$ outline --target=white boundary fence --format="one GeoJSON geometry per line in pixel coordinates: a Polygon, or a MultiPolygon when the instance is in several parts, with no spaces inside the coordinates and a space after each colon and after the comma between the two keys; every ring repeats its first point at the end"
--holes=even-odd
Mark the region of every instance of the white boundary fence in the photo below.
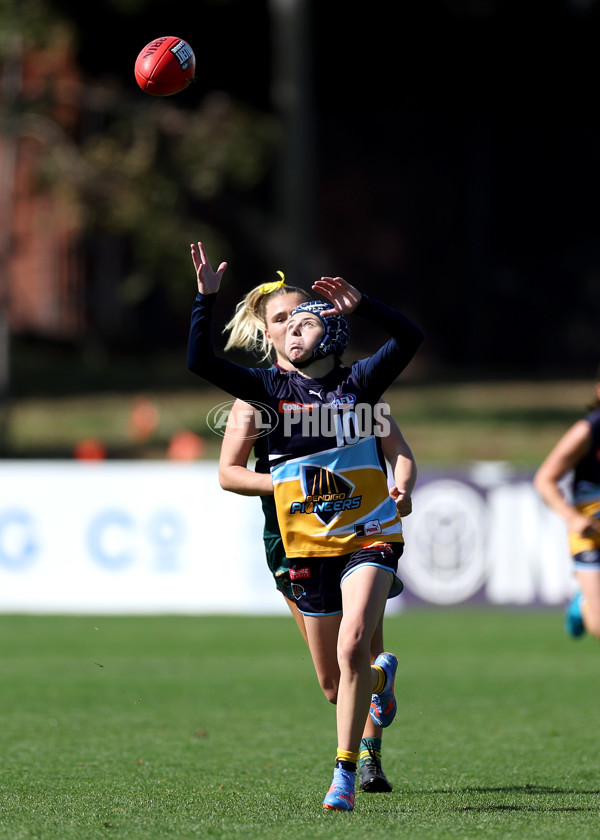
{"type": "MultiPolygon", "coordinates": [[[[242,613],[275,614],[287,611],[268,573],[262,547],[262,516],[259,499],[224,492],[219,488],[216,463],[4,461],[0,463],[0,613],[242,613]]],[[[440,473],[422,468],[413,501],[413,514],[404,521],[407,546],[399,567],[406,593],[389,603],[390,612],[412,604],[459,604],[469,601],[507,605],[562,604],[574,589],[563,523],[540,502],[531,485],[531,475],[514,475],[506,465],[491,463],[440,473]]]]}

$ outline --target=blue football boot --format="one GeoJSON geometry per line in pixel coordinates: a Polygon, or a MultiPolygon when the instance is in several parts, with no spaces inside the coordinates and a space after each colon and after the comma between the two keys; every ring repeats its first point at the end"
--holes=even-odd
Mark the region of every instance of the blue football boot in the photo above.
{"type": "Polygon", "coordinates": [[[328,792],[323,802],[323,809],[327,810],[346,811],[352,811],[354,807],[356,773],[345,770],[339,766],[334,769],[333,779],[328,792]]]}
{"type": "Polygon", "coordinates": [[[394,683],[398,662],[397,658],[391,653],[386,652],[379,655],[375,661],[374,665],[381,667],[386,676],[386,682],[383,690],[378,694],[373,694],[371,699],[370,712],[371,718],[376,725],[384,728],[390,725],[394,719],[397,709],[397,704],[394,692],[394,683]]]}
{"type": "Polygon", "coordinates": [[[581,592],[577,592],[573,597],[565,611],[565,628],[567,633],[574,638],[580,637],[586,633],[581,610],[583,601],[583,596],[581,592]]]}

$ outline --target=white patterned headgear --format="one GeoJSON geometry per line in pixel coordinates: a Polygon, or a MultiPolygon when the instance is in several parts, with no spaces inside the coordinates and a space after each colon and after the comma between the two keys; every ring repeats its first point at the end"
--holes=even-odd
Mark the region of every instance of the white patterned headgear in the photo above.
{"type": "Polygon", "coordinates": [[[341,357],[348,344],[350,331],[348,323],[342,315],[329,315],[323,316],[322,312],[332,308],[331,304],[321,301],[310,301],[299,304],[293,311],[290,317],[303,313],[309,313],[317,316],[323,324],[324,332],[321,342],[315,348],[313,352],[313,359],[320,359],[332,354],[341,357]]]}

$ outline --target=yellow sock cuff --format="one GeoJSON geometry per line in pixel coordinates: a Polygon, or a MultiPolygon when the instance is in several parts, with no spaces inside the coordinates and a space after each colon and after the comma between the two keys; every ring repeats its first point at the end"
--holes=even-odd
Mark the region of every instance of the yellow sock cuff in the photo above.
{"type": "Polygon", "coordinates": [[[386,675],[382,668],[377,665],[373,665],[372,668],[376,673],[378,677],[378,681],[374,688],[372,693],[378,694],[384,689],[386,682],[386,675]]]}
{"type": "Polygon", "coordinates": [[[356,764],[358,761],[359,753],[357,750],[356,752],[345,750],[338,748],[336,754],[336,761],[343,761],[352,763],[356,764]]]}
{"type": "Polygon", "coordinates": [[[361,763],[370,758],[374,756],[377,760],[381,762],[381,752],[376,750],[372,752],[366,749],[360,751],[359,756],[359,760],[361,763]]]}

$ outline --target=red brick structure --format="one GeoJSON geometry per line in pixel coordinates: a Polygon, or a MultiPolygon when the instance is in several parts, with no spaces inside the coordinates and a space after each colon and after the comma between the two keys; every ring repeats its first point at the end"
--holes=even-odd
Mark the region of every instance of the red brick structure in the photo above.
{"type": "Polygon", "coordinates": [[[3,308],[11,332],[35,334],[50,338],[69,339],[77,337],[84,329],[84,287],[82,267],[78,254],[78,219],[62,194],[40,181],[40,160],[58,142],[68,148],[72,142],[81,117],[82,82],[69,43],[59,41],[54,47],[21,55],[17,51],[5,61],[1,93],[3,110],[16,115],[9,125],[13,128],[0,137],[0,168],[2,187],[0,198],[0,260],[3,308]]]}

